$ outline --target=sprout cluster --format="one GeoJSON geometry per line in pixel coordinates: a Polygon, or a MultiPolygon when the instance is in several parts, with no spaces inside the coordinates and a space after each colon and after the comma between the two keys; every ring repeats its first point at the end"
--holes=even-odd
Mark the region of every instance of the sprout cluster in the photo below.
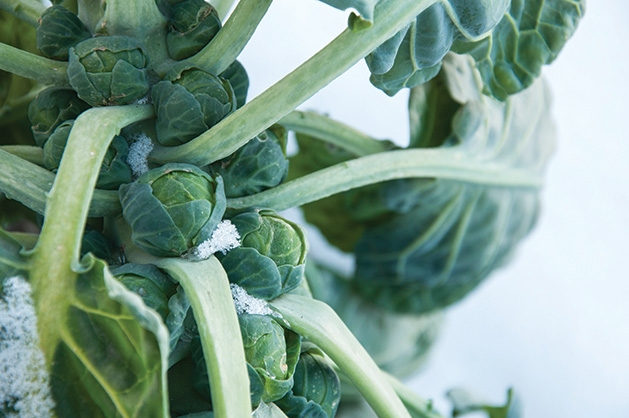
{"type": "MultiPolygon", "coordinates": [[[[51,6],[42,17],[37,32],[37,49],[47,57],[68,62],[67,71],[69,86],[44,88],[30,105],[28,115],[36,142],[43,150],[43,166],[54,173],[60,166],[67,144],[82,139],[73,137],[73,128],[83,112],[101,106],[151,105],[155,113],[152,118],[129,126],[113,137],[101,168],[96,188],[117,191],[124,222],[112,229],[105,221],[91,220],[84,235],[81,254],[91,253],[108,262],[116,278],[130,290],[140,295],[145,305],[159,314],[170,333],[169,375],[173,381],[187,382],[192,396],[170,402],[173,416],[211,411],[212,407],[207,371],[198,328],[186,293],[168,274],[153,265],[126,262],[125,251],[133,246],[155,257],[182,257],[193,263],[216,255],[228,275],[238,315],[249,375],[252,406],[274,402],[296,411],[296,402],[315,406],[331,417],[336,412],[327,399],[308,399],[308,384],[314,394],[320,381],[305,382],[303,370],[307,361],[301,359],[301,336],[287,329],[266,302],[297,288],[303,279],[308,246],[302,228],[270,210],[253,208],[243,211],[228,210],[228,199],[249,196],[277,186],[285,180],[288,170],[286,150],[287,132],[282,126],[275,125],[260,133],[228,157],[203,166],[177,162],[157,164],[149,159],[155,146],[172,147],[188,143],[212,128],[246,102],[249,81],[244,67],[236,60],[218,75],[201,65],[185,64],[186,60],[203,50],[221,30],[222,24],[215,9],[204,0],[159,1],[160,12],[165,20],[162,49],[156,52],[143,38],[127,31],[109,30],[106,22],[83,22],[76,14],[60,5],[51,6]],[[132,242],[120,243],[120,229],[126,229],[132,242]],[[298,386],[294,385],[295,370],[300,370],[298,386]]],[[[339,402],[337,389],[333,404],[339,402]]]]}

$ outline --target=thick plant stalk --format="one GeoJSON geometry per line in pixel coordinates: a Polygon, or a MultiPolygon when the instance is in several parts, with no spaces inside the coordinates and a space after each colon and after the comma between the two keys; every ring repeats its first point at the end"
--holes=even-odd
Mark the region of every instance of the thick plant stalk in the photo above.
{"type": "MultiPolygon", "coordinates": [[[[86,111],[77,118],[71,131],[59,169],[46,204],[45,219],[39,239],[31,254],[32,258],[32,267],[29,275],[34,289],[38,292],[35,297],[42,346],[54,347],[59,336],[54,334],[58,328],[48,322],[56,320],[56,316],[49,313],[57,311],[55,305],[63,306],[66,295],[70,293],[66,287],[70,285],[80,269],[79,258],[84,227],[94,189],[105,153],[111,140],[125,126],[153,115],[152,105],[94,108],[86,111]],[[40,304],[40,295],[45,295],[45,305],[40,304]]],[[[51,362],[53,353],[47,352],[47,364],[51,362]]]]}
{"type": "Polygon", "coordinates": [[[378,182],[402,178],[441,178],[487,185],[532,188],[540,188],[543,181],[541,175],[531,175],[530,170],[512,169],[507,170],[504,166],[490,164],[482,160],[477,161],[466,158],[466,154],[454,149],[408,149],[370,155],[334,165],[280,185],[272,189],[245,197],[228,199],[228,208],[239,209],[255,206],[265,206],[279,211],[309,203],[340,192],[378,182]]]}
{"type": "Polygon", "coordinates": [[[311,341],[324,351],[341,369],[349,378],[380,418],[410,418],[410,415],[382,372],[373,360],[334,311],[326,303],[310,298],[292,294],[285,294],[272,301],[271,305],[279,312],[289,328],[311,341]]]}
{"type": "Polygon", "coordinates": [[[234,61],[243,50],[270,6],[272,0],[241,0],[236,7],[222,29],[218,32],[216,36],[211,42],[195,55],[182,62],[182,66],[198,66],[213,74],[220,74],[234,61]]]}
{"type": "Polygon", "coordinates": [[[0,42],[0,70],[7,71],[22,77],[32,79],[46,85],[56,85],[63,86],[68,85],[68,77],[66,72],[68,64],[64,61],[57,61],[39,56],[22,50],[0,42]]]}
{"type": "Polygon", "coordinates": [[[36,28],[38,24],[38,20],[46,9],[46,7],[42,2],[35,0],[0,0],[0,9],[13,14],[13,15],[36,28]]]}
{"type": "Polygon", "coordinates": [[[411,2],[404,0],[381,0],[376,7],[373,27],[358,32],[347,29],[320,51],[288,75],[206,132],[186,144],[174,147],[156,146],[151,156],[156,162],[174,161],[191,163],[202,166],[229,156],[253,137],[292,111],[309,98],[339,76],[413,20],[417,15],[438,0],[418,0],[411,2]]]}
{"type": "Polygon", "coordinates": [[[315,112],[293,111],[283,118],[278,123],[287,129],[302,134],[308,135],[320,140],[333,144],[341,148],[358,156],[364,156],[376,153],[388,151],[390,148],[386,142],[375,139],[345,124],[315,112]]]}
{"type": "Polygon", "coordinates": [[[219,261],[214,256],[206,260],[195,262],[179,258],[167,258],[156,260],[156,265],[165,270],[180,283],[189,299],[198,328],[209,378],[214,413],[216,417],[235,418],[245,418],[251,416],[250,386],[241,334],[227,276],[219,261]]]}

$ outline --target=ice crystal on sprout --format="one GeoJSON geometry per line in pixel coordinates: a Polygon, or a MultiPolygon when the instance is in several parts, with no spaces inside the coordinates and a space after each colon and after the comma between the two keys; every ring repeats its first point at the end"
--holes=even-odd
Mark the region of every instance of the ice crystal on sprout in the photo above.
{"type": "Polygon", "coordinates": [[[39,339],[37,331],[37,320],[32,298],[30,285],[26,280],[20,277],[12,277],[4,280],[4,289],[0,297],[0,416],[11,418],[26,417],[36,417],[45,418],[53,416],[54,402],[50,393],[49,378],[45,363],[44,356],[39,347],[39,339]]]}
{"type": "Polygon", "coordinates": [[[224,220],[218,224],[212,234],[211,238],[203,242],[192,250],[191,254],[193,259],[203,260],[208,258],[215,253],[219,251],[224,254],[228,251],[232,249],[240,246],[240,236],[236,227],[228,220],[224,220]]]}
{"type": "Polygon", "coordinates": [[[142,133],[133,137],[134,141],[130,146],[127,158],[127,162],[133,173],[134,178],[137,178],[141,175],[149,170],[148,161],[148,156],[153,149],[154,146],[150,138],[146,134],[142,133]]]}
{"type": "Polygon", "coordinates": [[[238,285],[232,283],[230,286],[233,300],[238,315],[245,314],[272,315],[274,314],[265,301],[254,297],[247,293],[247,291],[238,285]]]}

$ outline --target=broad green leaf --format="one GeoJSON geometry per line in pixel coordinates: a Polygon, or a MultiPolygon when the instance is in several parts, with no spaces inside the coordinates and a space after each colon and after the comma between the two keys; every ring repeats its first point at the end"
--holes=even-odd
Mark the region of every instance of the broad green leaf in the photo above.
{"type": "MultiPolygon", "coordinates": [[[[408,179],[401,185],[394,182],[384,183],[380,205],[390,209],[393,214],[388,220],[367,229],[356,246],[356,268],[354,288],[373,302],[403,312],[425,312],[444,307],[462,298],[493,271],[508,260],[516,246],[532,228],[538,215],[540,190],[545,165],[554,147],[554,133],[549,113],[549,97],[543,83],[539,82],[503,103],[481,94],[482,84],[467,57],[452,55],[446,57],[441,77],[441,94],[447,94],[461,106],[451,118],[451,135],[443,140],[440,148],[425,151],[437,155],[448,155],[451,160],[476,161],[475,167],[466,177],[472,179],[478,171],[490,170],[503,181],[501,186],[436,178],[424,179],[408,179]],[[386,193],[386,189],[397,185],[397,193],[386,193]]],[[[411,104],[431,105],[430,101],[413,101],[414,96],[426,96],[422,86],[412,91],[411,104]]],[[[411,115],[425,110],[410,108],[411,115]]],[[[414,129],[421,136],[422,127],[414,129]]],[[[448,167],[444,167],[444,177],[448,172],[448,167]]]]}
{"type": "Polygon", "coordinates": [[[476,61],[476,65],[482,75],[485,93],[504,101],[509,95],[517,93],[532,84],[540,74],[542,66],[550,63],[555,59],[575,30],[585,11],[585,0],[513,0],[508,11],[500,22],[487,37],[477,42],[465,42],[455,45],[453,51],[471,54],[476,61]]]}
{"type": "Polygon", "coordinates": [[[488,418],[519,418],[523,417],[522,406],[518,398],[514,393],[513,389],[510,388],[507,393],[507,400],[504,406],[493,406],[484,401],[478,399],[465,390],[459,389],[450,390],[447,394],[447,396],[453,404],[453,417],[457,417],[480,411],[485,412],[488,418]]]}
{"type": "Polygon", "coordinates": [[[412,88],[433,78],[439,71],[442,59],[457,39],[477,40],[491,30],[499,22],[508,6],[509,0],[443,0],[435,3],[423,12],[408,26],[373,51],[365,60],[372,74],[370,79],[373,84],[390,96],[405,88],[412,88]]]}
{"type": "Polygon", "coordinates": [[[166,372],[168,361],[168,333],[158,314],[143,303],[141,297],[127,289],[113,277],[105,263],[88,255],[82,260],[85,271],[63,286],[63,294],[34,288],[38,316],[47,315],[47,325],[56,327],[55,331],[47,330],[48,339],[41,344],[45,347],[47,357],[52,357],[51,383],[57,417],[144,417],[168,417],[168,399],[166,387],[166,372]]]}

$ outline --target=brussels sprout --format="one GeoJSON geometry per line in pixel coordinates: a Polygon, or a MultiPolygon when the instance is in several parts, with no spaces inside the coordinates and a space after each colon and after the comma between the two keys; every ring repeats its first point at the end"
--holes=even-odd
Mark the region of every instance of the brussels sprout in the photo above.
{"type": "Polygon", "coordinates": [[[157,140],[163,145],[169,146],[183,144],[209,129],[230,113],[236,109],[236,101],[234,93],[229,81],[211,74],[202,70],[193,68],[185,71],[172,81],[161,81],[154,85],[151,92],[156,115],[156,124],[157,140]]]}
{"type": "Polygon", "coordinates": [[[170,279],[171,278],[153,265],[128,263],[116,268],[112,269],[112,274],[129,289],[141,296],[145,304],[159,313],[161,317],[165,320],[169,312],[168,301],[171,296],[175,294],[176,284],[170,279]]]}
{"type": "MultiPolygon", "coordinates": [[[[129,183],[133,180],[131,170],[126,161],[129,151],[129,147],[126,140],[120,136],[115,136],[105,155],[95,187],[108,190],[114,190],[124,183],[129,183]]],[[[52,170],[56,170],[59,166],[74,120],[70,120],[62,123],[53,133],[44,145],[44,164],[47,169],[52,170]]]]}
{"type": "MultiPolygon", "coordinates": [[[[239,321],[249,374],[252,406],[256,407],[261,402],[271,402],[281,398],[293,388],[293,376],[299,357],[301,345],[301,338],[295,333],[282,327],[279,323],[269,316],[244,314],[239,316],[239,321]]],[[[209,387],[206,367],[201,348],[200,342],[197,337],[192,343],[191,352],[196,365],[196,373],[194,379],[194,386],[201,393],[209,397],[209,387]]]]}
{"type": "Polygon", "coordinates": [[[59,60],[67,60],[69,56],[68,50],[80,42],[91,37],[91,34],[75,13],[72,12],[60,5],[54,5],[47,9],[40,18],[36,33],[37,47],[41,53],[47,57],[59,60]]]}
{"type": "Polygon", "coordinates": [[[250,195],[276,186],[286,179],[289,164],[286,154],[286,131],[278,125],[275,126],[258,135],[243,146],[231,156],[212,165],[212,170],[220,175],[224,179],[226,196],[230,198],[250,195]]]}
{"type": "Polygon", "coordinates": [[[32,125],[33,136],[37,144],[42,148],[47,140],[57,127],[65,121],[74,119],[80,115],[83,111],[87,110],[90,106],[79,98],[74,90],[68,88],[56,87],[50,87],[40,92],[35,99],[30,103],[28,110],[28,117],[32,125]]]}
{"type": "Polygon", "coordinates": [[[331,418],[335,416],[340,402],[341,392],[341,386],[339,378],[333,369],[325,359],[322,352],[313,345],[302,351],[294,375],[294,383],[291,391],[276,403],[289,418],[299,418],[303,417],[316,418],[331,418]]]}
{"type": "Polygon", "coordinates": [[[81,246],[81,256],[91,253],[97,257],[109,262],[112,258],[112,245],[108,239],[99,231],[88,227],[83,236],[81,246]]]}
{"type": "Polygon", "coordinates": [[[238,108],[242,107],[246,101],[249,85],[249,79],[246,71],[243,65],[239,61],[235,61],[225,70],[218,76],[228,80],[234,91],[238,108]]]}
{"type": "Polygon", "coordinates": [[[271,300],[299,286],[304,274],[305,260],[308,248],[306,239],[303,231],[298,225],[281,217],[271,210],[260,210],[240,214],[231,219],[241,235],[241,246],[233,249],[225,255],[218,254],[219,259],[226,271],[230,281],[244,288],[250,295],[267,300],[271,300]]]}
{"type": "Polygon", "coordinates": [[[124,218],[131,225],[133,242],[148,253],[157,256],[180,256],[190,249],[210,238],[213,231],[222,218],[226,208],[226,200],[223,187],[223,182],[220,176],[211,176],[194,165],[171,163],[144,173],[134,183],[120,185],[119,192],[124,218]]]}
{"type": "Polygon", "coordinates": [[[172,7],[172,17],[170,21],[169,31],[166,38],[168,51],[171,57],[176,60],[187,58],[195,54],[211,41],[221,28],[221,22],[217,12],[210,4],[203,0],[186,0],[172,7]]]}
{"type": "Polygon", "coordinates": [[[149,88],[149,84],[145,68],[146,64],[146,58],[141,47],[134,39],[123,36],[99,36],[81,42],[69,51],[69,64],[67,70],[70,84],[77,92],[79,97],[93,106],[116,105],[122,105],[131,103],[147,95],[149,88]]]}

